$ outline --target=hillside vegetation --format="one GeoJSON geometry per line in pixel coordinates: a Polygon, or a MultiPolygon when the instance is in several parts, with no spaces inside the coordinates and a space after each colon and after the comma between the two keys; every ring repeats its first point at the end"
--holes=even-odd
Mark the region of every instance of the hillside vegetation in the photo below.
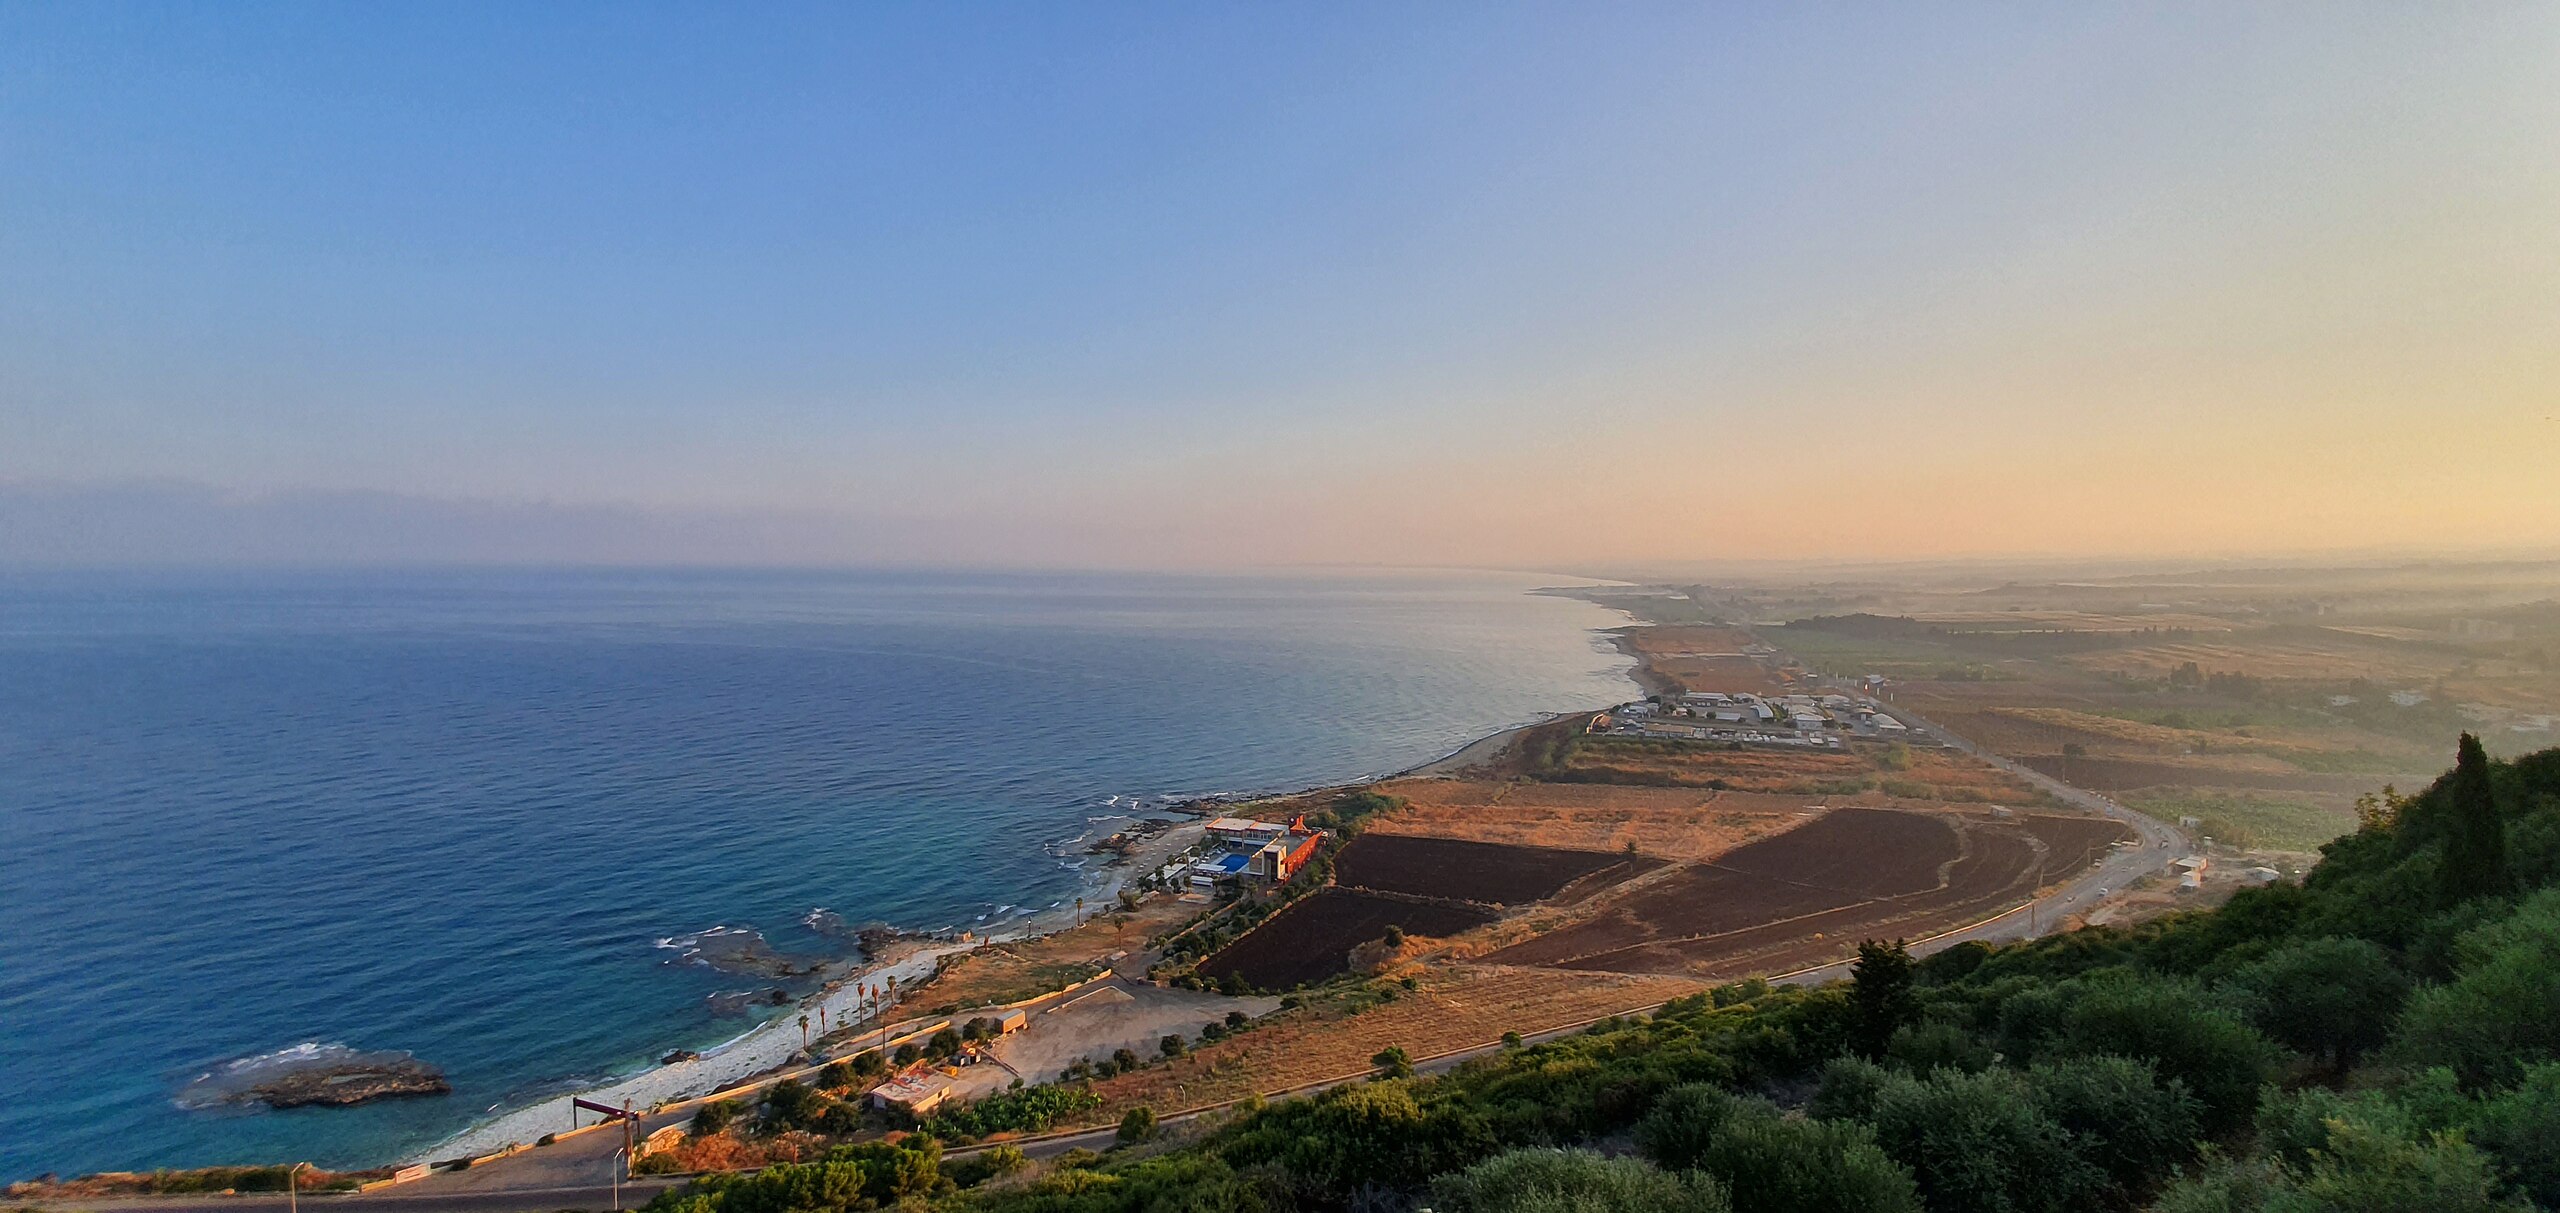
{"type": "Polygon", "coordinates": [[[1021,1213],[1437,1209],[1454,1213],[1612,1213],[1616,1211],[2051,1213],[2097,1209],[2204,1212],[2560,1209],[2560,749],[2493,765],[2466,736],[2456,768],[2415,798],[2376,800],[2303,883],[2242,891],[2221,909],[1996,949],[1970,944],[1915,962],[1891,943],[1862,947],[1855,980],[1809,991],[1742,983],[1551,1043],[1511,1049],[1438,1078],[1395,1077],[1401,1057],[1383,1060],[1381,1080],[1245,1111],[1175,1143],[1149,1121],[1117,1150],[1034,1168],[1012,1153],[943,1163],[929,1139],[843,1149],[832,1160],[714,1181],[658,1199],[655,1213],[753,1213],[906,1207],[1021,1213]]]}

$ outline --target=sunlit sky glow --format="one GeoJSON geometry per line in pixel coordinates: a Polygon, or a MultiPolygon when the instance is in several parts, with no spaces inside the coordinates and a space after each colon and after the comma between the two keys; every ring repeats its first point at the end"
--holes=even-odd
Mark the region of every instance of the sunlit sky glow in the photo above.
{"type": "Polygon", "coordinates": [[[1633,561],[2066,553],[2121,555],[2560,545],[2560,4],[930,6],[0,4],[0,525],[0,559],[567,559],[1184,566],[1357,562],[1586,567],[1633,561]],[[215,515],[221,543],[178,535],[215,515]]]}

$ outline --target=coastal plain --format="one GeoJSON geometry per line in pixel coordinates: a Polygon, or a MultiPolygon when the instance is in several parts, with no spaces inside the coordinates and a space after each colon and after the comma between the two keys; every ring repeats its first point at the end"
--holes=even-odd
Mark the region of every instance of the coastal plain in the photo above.
{"type": "MultiPolygon", "coordinates": [[[[1018,939],[933,944],[908,955],[899,1023],[836,1031],[762,1081],[1023,1009],[1021,1025],[949,1059],[896,1064],[947,1070],[950,1090],[993,1107],[1043,1088],[1071,1092],[1031,1120],[935,1122],[964,1141],[997,1142],[1110,1124],[1136,1108],[1164,1115],[1361,1076],[1388,1053],[1423,1061],[1634,1012],[1737,981],[1836,977],[1861,940],[2005,939],[2209,906],[2244,883],[2283,877],[2395,779],[2414,780],[2453,731],[2494,726],[2526,744],[2552,725],[2548,655],[2560,623],[2538,607],[2435,594],[2424,612],[2301,606],[2326,623],[2270,619],[2280,601],[2227,587],[2177,592],[2079,584],[1952,589],[1662,583],[1569,591],[1635,616],[1614,638],[1646,698],[1515,728],[1401,777],[1200,806],[1200,811],[1324,830],[1321,860],[1279,885],[1195,878],[1191,860],[1217,851],[1197,821],[1159,832],[1125,858],[1132,893],[1018,939]],[[1820,704],[1813,724],[1728,725],[1715,712],[1742,702],[1820,704]]],[[[749,1121],[682,1146],[683,1165],[751,1166],[798,1156],[840,1136],[769,1132],[749,1121]]],[[[653,1112],[645,1127],[683,1124],[697,1106],[681,1099],[653,1112]]],[[[866,1111],[843,1137],[876,1137],[899,1126],[866,1111]]],[[[502,1182],[510,1158],[467,1180],[475,1191],[502,1182]]],[[[865,1097],[858,1082],[821,1092],[852,1107],[865,1097]]]]}

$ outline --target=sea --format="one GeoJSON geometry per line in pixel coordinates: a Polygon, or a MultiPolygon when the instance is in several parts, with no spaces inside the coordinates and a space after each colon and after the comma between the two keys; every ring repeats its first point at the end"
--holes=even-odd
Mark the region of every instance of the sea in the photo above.
{"type": "Polygon", "coordinates": [[[758,980],[701,962],[700,943],[753,930],[777,952],[817,955],[842,942],[820,928],[872,920],[919,931],[993,930],[1102,887],[1085,841],[1129,813],[1192,797],[1294,789],[1408,770],[1499,728],[1625,698],[1627,664],[1602,633],[1626,620],[1591,603],[1531,591],[1581,579],[1496,573],[1366,571],[1282,576],[440,570],[424,572],[0,572],[0,1182],[50,1173],[304,1160],[336,1169],[409,1159],[500,1111],[644,1069],[669,1050],[709,1048],[754,1026],[738,1005],[758,980]],[[258,1110],[218,1099],[220,1077],[330,1050],[407,1052],[444,1070],[453,1093],[334,1109],[258,1110]]]}

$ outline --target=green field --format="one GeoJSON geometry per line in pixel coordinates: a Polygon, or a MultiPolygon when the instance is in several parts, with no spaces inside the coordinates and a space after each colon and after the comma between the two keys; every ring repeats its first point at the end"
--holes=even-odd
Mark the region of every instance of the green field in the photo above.
{"type": "Polygon", "coordinates": [[[2204,820],[2203,833],[2221,843],[2246,848],[2309,851],[2357,827],[2352,810],[2328,808],[2302,801],[2254,795],[2205,792],[2186,788],[2125,797],[2127,805],[2164,821],[2190,816],[2204,820]]]}

